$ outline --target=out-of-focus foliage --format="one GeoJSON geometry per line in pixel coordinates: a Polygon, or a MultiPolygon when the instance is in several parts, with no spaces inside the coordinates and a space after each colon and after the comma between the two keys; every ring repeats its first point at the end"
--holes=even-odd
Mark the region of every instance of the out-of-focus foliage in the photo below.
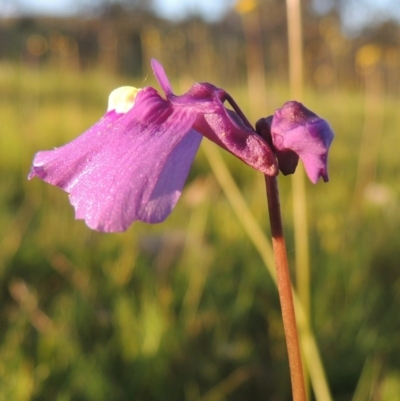
{"type": "MultiPolygon", "coordinates": [[[[17,20],[2,22],[1,35],[11,34],[9,42],[1,39],[0,90],[0,401],[51,400],[188,400],[289,400],[290,392],[286,353],[276,289],[224,196],[200,151],[181,200],[167,222],[153,226],[137,223],[124,234],[107,235],[90,231],[81,221],[75,221],[66,194],[37,180],[25,180],[35,151],[61,145],[81,133],[104,113],[108,92],[124,83],[140,87],[154,82],[149,70],[149,57],[159,57],[172,77],[177,94],[187,90],[193,79],[209,80],[230,92],[253,120],[271,113],[287,99],[284,12],[275,1],[272,9],[260,9],[261,31],[266,94],[261,103],[252,107],[246,84],[252,68],[245,69],[253,50],[242,32],[246,17],[231,15],[220,25],[209,26],[198,20],[177,25],[121,14],[117,23],[111,19],[60,21],[17,20]],[[116,73],[129,71],[137,76],[124,78],[116,73]]],[[[399,201],[398,100],[399,47],[378,36],[363,35],[352,42],[343,36],[334,17],[313,20],[306,15],[305,50],[307,69],[307,88],[304,100],[308,107],[330,121],[337,135],[331,152],[329,184],[308,185],[309,217],[312,270],[312,322],[335,400],[395,400],[400,388],[400,336],[399,201]]],[[[268,231],[268,221],[262,176],[228,155],[224,157],[256,217],[268,231]]],[[[289,254],[293,257],[290,179],[280,177],[281,194],[289,254]]]]}
{"type": "MultiPolygon", "coordinates": [[[[192,78],[192,71],[202,70],[202,80],[215,80],[223,84],[233,81],[239,83],[245,82],[247,72],[253,73],[259,57],[265,71],[276,79],[282,80],[287,78],[287,39],[285,2],[278,0],[251,2],[256,8],[247,11],[242,7],[227,13],[224,19],[217,23],[209,24],[195,17],[176,23],[160,19],[149,11],[149,7],[139,3],[129,8],[124,2],[104,4],[86,17],[57,18],[28,16],[0,20],[0,59],[6,60],[21,61],[33,67],[47,65],[77,70],[89,70],[99,66],[109,74],[118,73],[139,77],[148,72],[149,58],[159,58],[170,72],[187,79],[192,78]]],[[[320,16],[313,11],[312,1],[304,1],[303,9],[305,72],[306,83],[324,89],[340,86],[361,88],[361,80],[353,65],[357,54],[364,46],[375,46],[381,51],[376,65],[384,77],[385,89],[394,95],[399,95],[399,84],[393,85],[395,77],[400,66],[400,26],[393,21],[372,24],[355,38],[349,38],[341,30],[340,6],[333,7],[328,15],[320,16]]]]}

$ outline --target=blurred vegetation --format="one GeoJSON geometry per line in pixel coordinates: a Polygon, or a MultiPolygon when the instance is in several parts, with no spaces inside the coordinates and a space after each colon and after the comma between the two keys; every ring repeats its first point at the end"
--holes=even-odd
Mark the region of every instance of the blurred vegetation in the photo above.
{"type": "MultiPolygon", "coordinates": [[[[133,13],[115,6],[92,18],[57,19],[23,18],[0,21],[0,298],[0,401],[51,400],[144,400],[204,400],[290,400],[290,386],[279,304],[274,284],[218,184],[203,152],[199,152],[178,206],[164,224],[154,225],[135,223],[126,233],[109,235],[90,231],[81,221],[75,221],[66,194],[37,180],[26,180],[34,152],[61,145],[85,130],[103,114],[109,92],[119,85],[156,85],[150,72],[149,59],[154,56],[164,64],[178,94],[188,89],[193,79],[208,80],[227,89],[253,120],[272,113],[288,97],[285,13],[283,2],[267,1],[249,13],[229,13],[221,23],[211,25],[197,19],[171,24],[137,8],[133,13]],[[251,84],[261,75],[265,86],[251,84]]],[[[330,184],[307,185],[312,272],[312,324],[335,401],[395,401],[400,393],[400,262],[398,153],[400,40],[399,27],[393,23],[382,24],[352,39],[343,36],[337,14],[318,17],[305,8],[304,29],[306,76],[305,104],[332,123],[336,136],[330,159],[330,184]]],[[[224,157],[255,217],[268,233],[268,220],[262,176],[224,153],[224,157]]],[[[294,260],[290,179],[279,178],[289,255],[294,260]]]]}

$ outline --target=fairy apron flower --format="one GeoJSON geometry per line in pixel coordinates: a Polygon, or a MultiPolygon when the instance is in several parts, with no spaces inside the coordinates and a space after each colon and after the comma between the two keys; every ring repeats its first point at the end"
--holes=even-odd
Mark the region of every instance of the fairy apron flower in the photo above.
{"type": "Polygon", "coordinates": [[[277,175],[280,149],[276,150],[273,145],[274,139],[269,143],[253,129],[233,99],[223,90],[208,83],[196,83],[186,94],[179,96],[173,94],[170,84],[162,66],[157,61],[152,60],[153,71],[165,94],[165,99],[151,86],[140,89],[125,87],[111,93],[107,113],[86,132],[71,142],[57,149],[39,152],[35,155],[29,178],[38,177],[50,184],[58,186],[68,193],[77,219],[83,219],[90,228],[106,232],[124,231],[136,220],[152,223],[162,222],[169,215],[176,204],[203,136],[230,152],[247,164],[267,175],[277,175]],[[230,104],[233,110],[225,108],[224,101],[230,104]]]}

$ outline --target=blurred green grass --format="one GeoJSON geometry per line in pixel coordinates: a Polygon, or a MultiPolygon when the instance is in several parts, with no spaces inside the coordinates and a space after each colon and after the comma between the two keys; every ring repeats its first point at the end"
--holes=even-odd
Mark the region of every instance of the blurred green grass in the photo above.
{"type": "MultiPolygon", "coordinates": [[[[66,194],[37,180],[26,181],[31,161],[35,151],[61,145],[85,130],[104,113],[108,93],[120,84],[143,86],[144,80],[133,82],[97,71],[82,73],[51,69],[32,69],[3,64],[0,69],[0,227],[2,234],[0,241],[0,400],[196,400],[291,399],[286,354],[276,289],[261,260],[237,219],[211,171],[203,152],[199,152],[179,204],[165,223],[152,226],[136,222],[126,233],[109,235],[92,232],[80,221],[75,221],[66,194]]],[[[365,94],[343,90],[319,91],[313,89],[305,93],[305,104],[332,123],[336,136],[330,156],[330,184],[307,185],[312,269],[312,323],[335,400],[394,400],[400,389],[400,319],[397,312],[400,301],[400,235],[397,130],[400,125],[397,100],[384,96],[384,106],[377,117],[366,108],[365,94]],[[364,134],[370,118],[379,118],[383,125],[378,141],[366,156],[375,161],[372,175],[360,170],[360,150],[370,136],[364,134]]],[[[268,232],[268,218],[262,176],[225,153],[224,158],[251,209],[263,228],[268,232]]],[[[275,83],[268,90],[270,110],[249,110],[244,88],[233,86],[227,89],[253,120],[271,113],[286,100],[288,89],[283,83],[275,83]]],[[[290,178],[280,177],[281,195],[289,255],[293,263],[294,255],[290,178]]],[[[178,94],[188,87],[176,84],[178,94]]],[[[144,84],[154,84],[151,77],[144,84]]]]}

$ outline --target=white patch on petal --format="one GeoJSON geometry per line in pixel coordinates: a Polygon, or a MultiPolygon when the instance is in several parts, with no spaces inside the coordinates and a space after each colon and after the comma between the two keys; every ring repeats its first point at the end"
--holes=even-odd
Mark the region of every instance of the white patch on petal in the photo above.
{"type": "Polygon", "coordinates": [[[108,103],[108,107],[107,111],[115,110],[115,112],[120,113],[125,113],[129,111],[133,107],[137,93],[141,90],[137,88],[129,86],[124,86],[116,89],[111,92],[109,96],[108,103]]]}

